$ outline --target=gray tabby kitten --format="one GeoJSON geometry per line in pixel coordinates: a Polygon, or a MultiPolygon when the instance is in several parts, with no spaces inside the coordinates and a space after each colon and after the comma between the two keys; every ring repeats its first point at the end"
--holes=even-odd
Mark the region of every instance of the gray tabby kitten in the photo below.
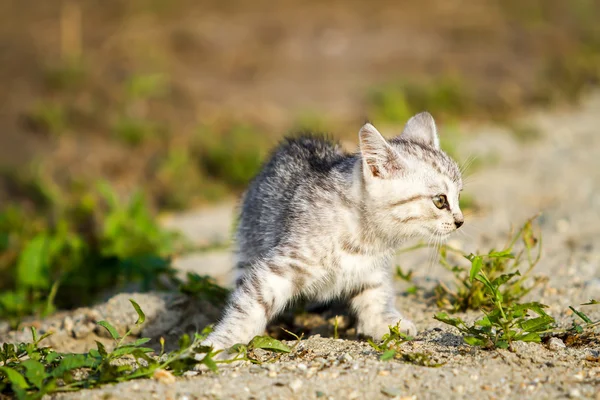
{"type": "Polygon", "coordinates": [[[406,239],[413,237],[442,240],[462,225],[464,220],[459,205],[459,193],[462,189],[461,175],[456,163],[440,149],[435,123],[431,115],[425,112],[411,118],[400,136],[387,141],[369,122],[359,130],[360,152],[352,155],[343,153],[340,147],[321,138],[302,136],[284,141],[251,184],[243,201],[237,234],[239,279],[223,317],[205,341],[216,348],[226,348],[238,343],[246,343],[255,336],[263,333],[268,322],[285,308],[292,298],[303,297],[319,303],[339,298],[347,299],[358,320],[357,332],[378,339],[388,331],[388,326],[399,323],[402,330],[412,335],[416,334],[416,326],[396,309],[390,266],[395,250],[406,239]]]}

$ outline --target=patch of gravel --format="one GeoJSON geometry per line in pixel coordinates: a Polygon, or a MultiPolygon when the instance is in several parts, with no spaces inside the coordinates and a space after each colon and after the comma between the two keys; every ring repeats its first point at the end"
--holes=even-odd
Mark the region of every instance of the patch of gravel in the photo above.
{"type": "Polygon", "coordinates": [[[405,353],[424,352],[434,355],[435,361],[445,364],[438,368],[427,368],[399,362],[382,362],[367,343],[314,336],[302,341],[291,353],[278,358],[274,357],[260,365],[245,365],[229,368],[224,366],[218,374],[206,372],[177,379],[173,384],[166,384],[155,380],[135,381],[83,392],[56,396],[62,398],[108,399],[137,399],[141,398],[202,399],[217,398],[240,399],[303,399],[318,398],[351,399],[417,398],[421,399],[456,398],[548,398],[571,397],[594,398],[600,378],[600,368],[587,361],[590,351],[586,349],[564,349],[554,352],[538,343],[521,343],[514,353],[507,350],[487,351],[470,347],[453,338],[448,338],[449,333],[439,330],[430,330],[420,335],[417,342],[406,344],[405,353]]]}
{"type": "MultiPolygon", "coordinates": [[[[475,398],[488,399],[559,398],[583,398],[600,399],[600,345],[597,337],[579,348],[555,339],[546,343],[517,343],[512,351],[504,350],[487,351],[464,345],[457,331],[431,318],[438,309],[419,297],[405,294],[407,283],[398,282],[398,307],[417,324],[420,331],[416,341],[402,345],[405,353],[427,353],[433,362],[444,364],[438,368],[428,368],[398,361],[382,362],[375,351],[364,341],[326,338],[316,334],[331,335],[331,328],[322,329],[333,314],[308,314],[304,318],[309,336],[295,347],[291,354],[276,357],[265,351],[257,355],[266,361],[261,365],[224,366],[219,373],[192,372],[170,384],[155,380],[134,381],[81,392],[55,395],[51,398],[120,399],[207,399],[220,398],[243,399],[393,399],[475,398]]],[[[600,95],[596,95],[574,110],[531,115],[523,121],[542,131],[541,139],[521,144],[508,130],[479,127],[459,149],[464,155],[477,155],[485,166],[466,181],[465,193],[470,194],[481,208],[480,212],[467,218],[463,235],[455,235],[452,244],[467,251],[502,246],[512,224],[516,225],[540,211],[545,253],[535,272],[548,276],[548,281],[528,296],[549,305],[549,311],[561,326],[568,326],[575,317],[567,306],[581,304],[592,298],[600,299],[600,126],[600,95]]],[[[98,307],[60,314],[43,321],[31,321],[42,329],[56,329],[58,333],[49,339],[51,344],[64,351],[82,351],[89,348],[94,340],[107,340],[93,325],[101,317],[113,322],[121,332],[131,326],[137,317],[127,300],[132,295],[149,315],[140,335],[167,336],[167,343],[174,343],[178,334],[200,328],[218,317],[218,309],[176,294],[119,295],[98,307]]],[[[223,206],[217,219],[208,217],[212,211],[194,212],[195,217],[178,216],[170,226],[181,227],[189,236],[199,235],[197,242],[228,237],[232,211],[223,206]]],[[[430,260],[430,254],[425,251],[399,255],[398,262],[406,269],[414,269],[418,285],[432,287],[438,279],[448,279],[448,274],[430,260]]],[[[226,251],[205,254],[213,260],[223,260],[201,270],[224,277],[230,269],[226,251]]],[[[0,342],[29,339],[28,333],[11,332],[0,325],[0,342]]],[[[589,306],[585,311],[594,319],[600,319],[600,307],[589,306]]],[[[468,321],[477,318],[478,312],[459,314],[468,321]]],[[[194,262],[202,265],[203,255],[197,254],[194,262]]],[[[352,337],[351,329],[344,332],[346,338],[352,337]]]]}

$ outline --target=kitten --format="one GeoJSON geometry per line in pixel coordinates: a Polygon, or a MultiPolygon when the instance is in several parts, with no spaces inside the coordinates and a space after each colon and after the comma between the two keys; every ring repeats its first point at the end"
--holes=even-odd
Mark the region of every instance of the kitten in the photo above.
{"type": "Polygon", "coordinates": [[[417,237],[443,239],[462,225],[464,220],[459,205],[459,193],[462,189],[462,179],[456,163],[440,149],[435,123],[431,115],[425,112],[410,118],[401,135],[388,141],[368,122],[359,131],[360,151],[352,155],[344,153],[339,146],[312,135],[286,139],[277,149],[250,186],[244,197],[237,234],[239,279],[223,317],[205,341],[216,348],[226,348],[238,343],[246,343],[255,336],[263,333],[268,322],[285,308],[292,298],[300,297],[319,302],[340,298],[347,299],[352,310],[357,316],[357,333],[379,339],[388,331],[388,326],[400,323],[400,328],[409,335],[417,334],[416,326],[395,308],[395,298],[390,268],[395,249],[408,238],[417,237]]]}

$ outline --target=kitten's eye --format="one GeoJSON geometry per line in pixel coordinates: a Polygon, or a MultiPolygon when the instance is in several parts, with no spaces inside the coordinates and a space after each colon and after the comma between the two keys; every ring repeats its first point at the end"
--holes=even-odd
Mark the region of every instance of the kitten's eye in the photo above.
{"type": "Polygon", "coordinates": [[[439,209],[448,208],[449,206],[447,201],[447,197],[444,195],[440,195],[433,197],[433,199],[432,199],[435,206],[439,209]]]}

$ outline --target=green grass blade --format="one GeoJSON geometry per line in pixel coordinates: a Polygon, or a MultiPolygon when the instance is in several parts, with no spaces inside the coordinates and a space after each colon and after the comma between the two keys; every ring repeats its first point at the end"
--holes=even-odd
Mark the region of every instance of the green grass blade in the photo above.
{"type": "Polygon", "coordinates": [[[139,325],[143,324],[146,318],[146,317],[140,306],[132,299],[129,299],[136,312],[138,315],[138,319],[135,324],[138,325],[139,325]]]}
{"type": "Polygon", "coordinates": [[[120,339],[120,337],[116,329],[116,328],[106,321],[102,320],[103,321],[98,321],[97,324],[105,328],[113,339],[116,340],[120,339]]]}
{"type": "Polygon", "coordinates": [[[481,257],[480,256],[476,256],[472,258],[472,263],[469,276],[470,277],[470,281],[473,282],[473,281],[483,267],[483,261],[481,257]]]}
{"type": "Polygon", "coordinates": [[[279,352],[288,353],[292,351],[288,346],[277,340],[273,338],[266,336],[255,336],[251,341],[248,346],[249,349],[264,349],[279,352]]]}
{"type": "Polygon", "coordinates": [[[579,317],[584,321],[589,324],[592,323],[592,320],[585,314],[577,310],[571,306],[568,307],[579,317]]]}

